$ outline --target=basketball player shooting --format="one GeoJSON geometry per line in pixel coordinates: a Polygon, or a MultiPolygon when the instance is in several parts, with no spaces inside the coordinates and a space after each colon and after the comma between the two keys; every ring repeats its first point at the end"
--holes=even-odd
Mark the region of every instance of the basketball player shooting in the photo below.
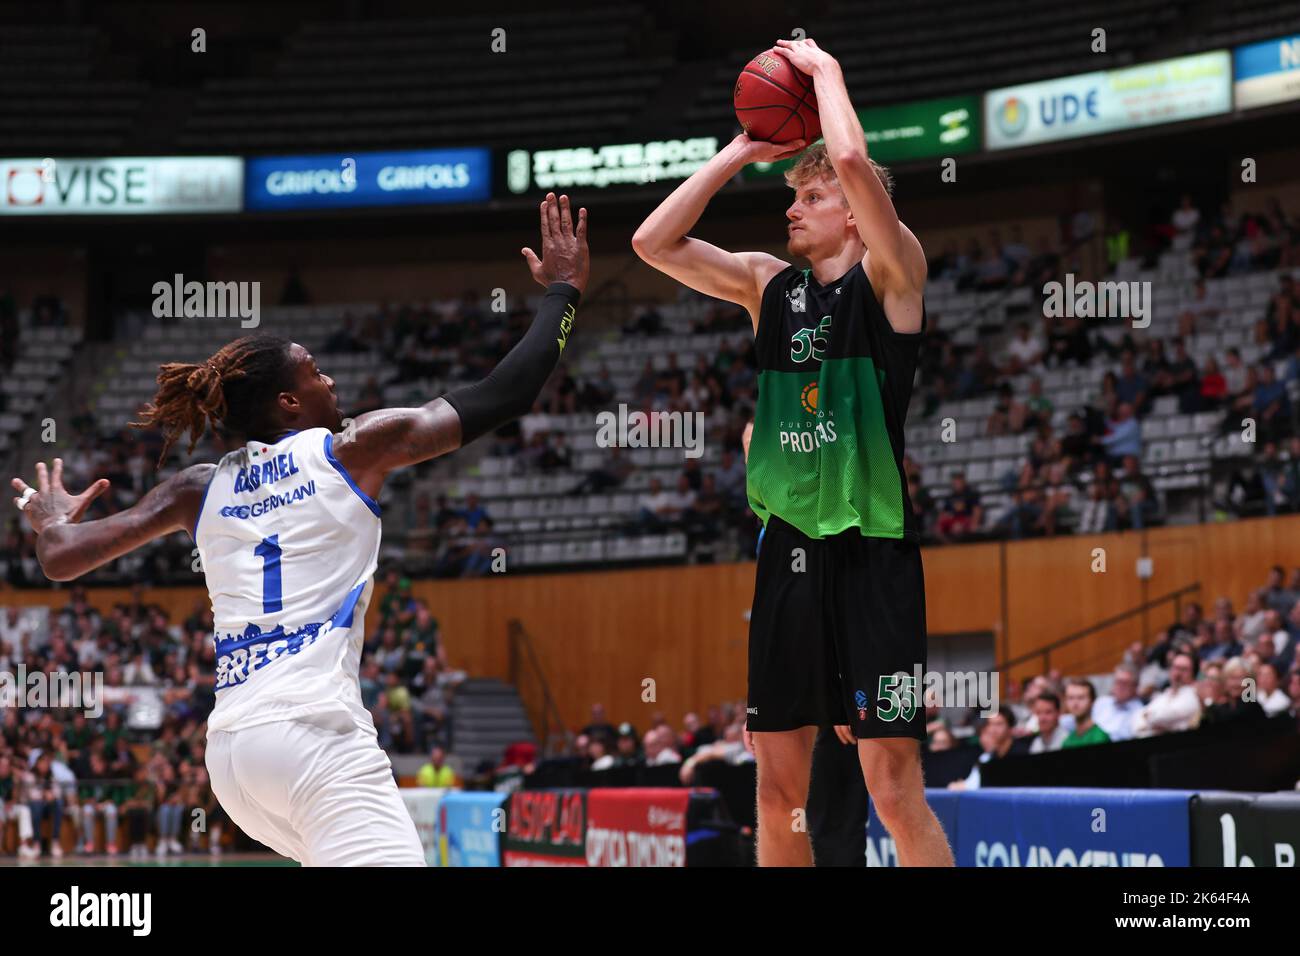
{"type": "Polygon", "coordinates": [[[228,814],[250,837],[305,865],[424,865],[424,852],[360,694],[358,672],[381,535],[379,496],[386,477],[397,469],[446,454],[528,411],[562,354],[589,271],[585,208],[573,220],[568,197],[549,194],[541,204],[542,255],[523,249],[531,274],[547,290],[529,331],[485,378],[416,408],[389,408],[366,413],[344,428],[333,383],[301,345],[265,334],[237,339],[200,364],[169,363],[160,369],[157,394],[138,425],[161,428],[165,437],[160,466],[172,444],[188,430],[191,451],[210,423],[242,445],[216,462],[191,465],[151,490],[129,509],[99,520],[80,521],[92,501],[109,488],[103,478],[75,496],[62,485],[62,459],[36,464],[37,488],[15,477],[16,502],[38,535],[37,556],[48,578],[63,581],[76,578],[162,536],[186,530],[197,544],[215,616],[216,702],[208,721],[206,762],[215,794],[228,814]]]}
{"type": "Polygon", "coordinates": [[[704,294],[741,304],[752,316],[758,365],[758,395],[747,469],[748,499],[764,526],[751,616],[747,713],[758,769],[758,860],[761,865],[811,865],[812,851],[806,828],[793,825],[808,796],[812,751],[818,728],[831,726],[846,743],[856,740],[862,772],[880,818],[895,840],[901,865],[953,865],[945,835],[925,800],[920,753],[925,721],[914,674],[926,664],[924,585],[918,534],[903,475],[904,425],[924,322],[925,257],[918,239],[899,220],[891,199],[892,179],[870,157],[838,63],[811,40],[780,41],[776,49],[813,81],[824,141],[804,151],[785,176],[796,193],[786,212],[788,254],[808,261],[807,269],[762,252],[733,253],[689,236],[712,196],[747,164],[792,158],[805,144],[756,142],[742,133],[671,194],[644,222],[633,238],[634,250],[651,266],[704,294]]]}

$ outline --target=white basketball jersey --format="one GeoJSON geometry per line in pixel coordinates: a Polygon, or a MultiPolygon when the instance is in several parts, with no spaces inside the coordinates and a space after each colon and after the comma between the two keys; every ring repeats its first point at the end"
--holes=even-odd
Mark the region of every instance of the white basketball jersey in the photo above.
{"type": "Polygon", "coordinates": [[[379,506],[357,487],[332,452],[333,435],[328,428],[316,428],[287,435],[274,444],[253,441],[221,458],[205,494],[194,533],[214,611],[216,656],[216,703],[207,728],[227,731],[269,722],[344,711],[360,727],[374,733],[373,720],[362,704],[358,680],[366,608],[371,596],[381,537],[379,506]]]}

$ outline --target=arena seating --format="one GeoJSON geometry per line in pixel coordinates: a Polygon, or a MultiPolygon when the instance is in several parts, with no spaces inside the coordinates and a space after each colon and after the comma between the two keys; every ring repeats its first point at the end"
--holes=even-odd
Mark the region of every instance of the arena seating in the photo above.
{"type": "Polygon", "coordinates": [[[1233,46],[1281,35],[1300,29],[1300,9],[1268,0],[1239,0],[1231,4],[1202,4],[1205,18],[1200,34],[1194,39],[1183,36],[1170,39],[1184,50],[1202,49],[1233,46]]]}
{"type": "Polygon", "coordinates": [[[49,406],[49,400],[57,390],[59,379],[64,372],[81,338],[81,329],[69,326],[32,326],[31,309],[19,315],[20,325],[28,325],[18,339],[18,356],[0,384],[0,393],[3,397],[0,415],[0,460],[13,449],[20,434],[35,414],[49,406]]]}
{"type": "Polygon", "coordinates": [[[234,150],[259,151],[435,145],[504,145],[614,142],[626,132],[668,70],[672,58],[637,54],[644,13],[639,7],[624,5],[577,12],[551,8],[528,15],[455,19],[338,21],[307,24],[289,37],[270,75],[211,80],[200,93],[180,138],[185,146],[204,147],[218,139],[234,150]],[[506,22],[505,52],[492,52],[492,31],[506,22]]]}
{"type": "Polygon", "coordinates": [[[117,74],[130,71],[130,66],[113,60],[108,50],[108,39],[100,29],[91,25],[32,24],[30,5],[5,5],[0,8],[0,87],[5,91],[0,100],[0,142],[4,142],[6,155],[114,153],[129,150],[135,123],[148,95],[148,85],[141,80],[117,74]],[[26,14],[12,10],[10,6],[26,7],[26,14]]]}
{"type": "MultiPolygon", "coordinates": [[[[493,455],[488,440],[386,489],[385,557],[402,560],[420,498],[477,496],[493,522],[493,533],[509,546],[513,567],[538,568],[681,560],[692,556],[694,543],[677,527],[649,531],[636,526],[643,496],[653,479],[671,489],[685,464],[682,448],[627,449],[633,472],[623,485],[591,494],[569,495],[590,471],[608,463],[609,450],[597,447],[596,417],[591,411],[529,416],[528,432],[564,437],[572,464],[543,473],[527,469],[522,455],[493,455]]],[[[998,397],[991,394],[940,403],[926,415],[926,395],[933,384],[922,380],[912,404],[907,428],[908,454],[921,468],[921,485],[937,499],[947,496],[952,474],[961,471],[983,500],[983,532],[992,533],[1011,505],[1016,476],[1025,462],[1032,432],[987,437],[983,429],[998,397]],[[941,431],[946,419],[956,422],[957,441],[944,441],[941,431]]],[[[1142,463],[1159,496],[1164,521],[1198,521],[1213,462],[1250,455],[1251,445],[1217,433],[1222,411],[1180,414],[1174,396],[1162,396],[1142,419],[1142,463]]],[[[578,381],[591,381],[604,371],[616,393],[608,407],[640,408],[633,387],[647,360],[659,371],[673,358],[688,373],[700,357],[710,363],[724,345],[741,355],[749,348],[749,331],[692,333],[692,327],[718,303],[687,293],[679,303],[662,306],[663,333],[652,339],[613,335],[579,342],[568,368],[578,381]]],[[[135,315],[114,357],[104,362],[90,391],[102,436],[114,436],[152,394],[158,365],[165,361],[198,361],[238,333],[229,323],[190,320],[171,323],[135,315]]],[[[398,381],[394,357],[373,351],[320,353],[322,345],[350,317],[367,317],[380,311],[374,302],[268,308],[264,327],[311,347],[336,383],[343,408],[354,407],[367,387],[377,390],[385,404],[419,404],[445,391],[451,380],[398,381]]],[[[996,360],[1020,317],[1033,318],[1038,299],[1030,288],[981,292],[958,289],[950,278],[929,284],[926,307],[962,353],[982,344],[996,360]]],[[[1262,271],[1209,280],[1206,290],[1223,311],[1186,343],[1196,367],[1237,347],[1246,365],[1257,366],[1269,350],[1254,334],[1278,285],[1280,271],[1262,271]]],[[[1095,328],[1095,335],[1117,347],[1126,335],[1141,347],[1147,340],[1176,338],[1180,313],[1191,299],[1197,272],[1186,252],[1168,252],[1149,270],[1133,259],[1120,262],[1114,278],[1152,282],[1153,308],[1150,328],[1135,331],[1122,319],[1095,328]]],[[[1100,351],[1088,365],[1044,368],[1008,380],[1016,396],[1026,395],[1030,378],[1037,377],[1053,407],[1052,425],[1060,435],[1069,416],[1087,404],[1099,404],[1101,379],[1120,362],[1100,351]]],[[[25,338],[23,355],[4,387],[18,405],[0,423],[20,426],[19,409],[31,406],[60,372],[72,349],[65,330],[51,330],[25,338]]],[[[708,543],[706,560],[743,556],[729,525],[719,541],[708,543]]],[[[705,473],[717,468],[725,448],[716,429],[706,439],[700,466],[705,473]]],[[[210,460],[217,452],[206,443],[181,460],[210,460]]],[[[427,303],[436,314],[451,315],[454,300],[427,303]]],[[[1300,381],[1288,381],[1291,399],[1300,399],[1300,381]]],[[[1286,380],[1286,362],[1279,362],[1279,380],[1286,380]]]]}
{"type": "MultiPolygon", "coordinates": [[[[917,421],[915,402],[907,430],[907,452],[924,467],[922,485],[938,497],[946,493],[952,474],[963,471],[969,483],[984,492],[986,525],[991,527],[1011,503],[1001,479],[1022,467],[1032,434],[983,438],[983,427],[997,400],[993,395],[942,404],[926,421],[917,421]],[[940,434],[942,421],[948,417],[957,422],[958,441],[944,442],[940,434]]],[[[1142,422],[1143,466],[1159,492],[1195,487],[1214,459],[1249,456],[1252,446],[1225,435],[1206,443],[1200,439],[1213,436],[1224,413],[1216,410],[1181,416],[1175,396],[1160,396],[1142,422]]],[[[1247,366],[1259,363],[1269,346],[1253,341],[1254,326],[1263,319],[1267,302],[1277,290],[1279,273],[1270,271],[1208,280],[1207,291],[1224,309],[1211,330],[1199,333],[1187,343],[1189,355],[1201,369],[1207,357],[1220,359],[1227,348],[1237,348],[1247,366]]],[[[1140,270],[1136,261],[1121,262],[1116,277],[1153,282],[1153,315],[1150,327],[1134,336],[1139,341],[1177,338],[1179,313],[1192,298],[1196,272],[1184,254],[1168,253],[1155,270],[1140,270]]],[[[1030,377],[1038,377],[1054,408],[1052,424],[1059,435],[1072,412],[1099,399],[1101,380],[1108,371],[1119,372],[1119,360],[1098,356],[1087,366],[1047,368],[1009,380],[1017,396],[1027,395],[1030,377]]],[[[1031,303],[1031,290],[1023,287],[1007,297],[1000,293],[957,293],[950,283],[931,282],[927,306],[943,316],[943,324],[957,342],[974,345],[978,338],[973,316],[981,315],[980,322],[991,321],[979,302],[983,298],[996,302],[992,324],[1008,329],[1015,323],[1003,311],[1031,303]]],[[[1098,333],[1114,345],[1133,330],[1118,320],[1098,333]]],[[[1000,356],[1003,333],[991,338],[990,353],[1000,356]]],[[[1288,386],[1292,400],[1300,398],[1300,382],[1292,381],[1288,386]]]]}

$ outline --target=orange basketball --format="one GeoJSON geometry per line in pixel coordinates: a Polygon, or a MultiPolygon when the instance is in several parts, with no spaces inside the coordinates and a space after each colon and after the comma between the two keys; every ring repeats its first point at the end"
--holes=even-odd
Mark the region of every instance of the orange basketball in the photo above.
{"type": "Polygon", "coordinates": [[[821,128],[812,78],[795,68],[778,49],[769,49],[755,57],[748,63],[738,78],[734,90],[734,105],[737,117],[743,129],[751,138],[779,144],[801,139],[810,144],[820,136],[821,128]]]}

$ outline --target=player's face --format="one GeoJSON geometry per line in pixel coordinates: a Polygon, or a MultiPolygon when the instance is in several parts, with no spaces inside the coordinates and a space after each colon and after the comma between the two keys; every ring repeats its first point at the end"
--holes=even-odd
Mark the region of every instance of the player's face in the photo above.
{"type": "Polygon", "coordinates": [[[342,429],[342,418],[339,408],[334,382],[330,377],[321,372],[311,354],[299,344],[293,344],[291,352],[296,370],[294,393],[298,399],[301,407],[299,430],[312,427],[326,427],[336,430],[342,429]]]}
{"type": "Polygon", "coordinates": [[[849,220],[851,213],[839,184],[823,176],[818,176],[796,188],[795,199],[787,210],[787,250],[791,255],[806,258],[817,258],[838,254],[850,232],[849,220]]]}

